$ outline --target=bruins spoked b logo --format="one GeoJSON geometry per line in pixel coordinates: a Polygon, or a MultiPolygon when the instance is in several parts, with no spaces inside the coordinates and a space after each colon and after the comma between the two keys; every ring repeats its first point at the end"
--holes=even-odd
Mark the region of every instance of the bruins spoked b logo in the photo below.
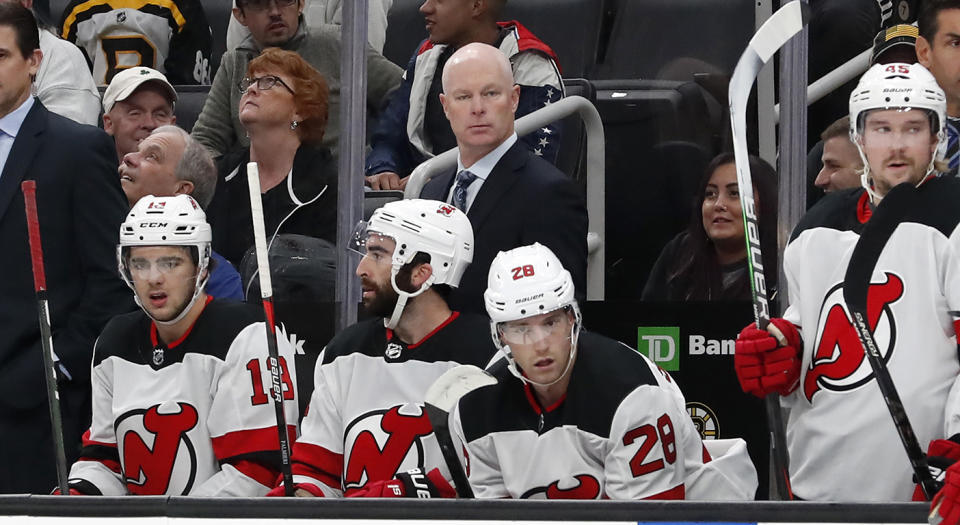
{"type": "Polygon", "coordinates": [[[720,439],[718,418],[713,410],[705,404],[697,402],[687,402],[686,407],[687,413],[691,418],[702,440],[711,440],[720,439]]]}

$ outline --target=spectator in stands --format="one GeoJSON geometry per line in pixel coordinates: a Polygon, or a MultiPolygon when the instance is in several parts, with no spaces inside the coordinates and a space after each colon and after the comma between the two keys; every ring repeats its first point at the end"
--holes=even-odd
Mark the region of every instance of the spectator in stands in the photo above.
{"type": "Polygon", "coordinates": [[[250,140],[250,147],[227,155],[220,162],[220,181],[208,216],[213,229],[213,247],[238,266],[245,254],[254,244],[246,166],[250,161],[258,163],[266,229],[269,240],[282,233],[309,235],[336,243],[337,191],[337,166],[329,150],[321,145],[328,116],[328,88],[324,77],[295,52],[269,47],[249,64],[246,77],[240,85],[239,117],[250,140]]]}
{"type": "MultiPolygon", "coordinates": [[[[137,151],[139,142],[145,138],[157,127],[176,123],[173,106],[177,100],[177,92],[163,74],[156,70],[140,66],[123,70],[113,77],[103,96],[103,129],[115,139],[118,161],[122,163],[125,156],[129,153],[137,151]]],[[[130,202],[131,206],[139,199],[135,199],[130,202]]]]}
{"type": "MultiPolygon", "coordinates": [[[[217,182],[216,166],[206,149],[181,128],[173,125],[163,125],[153,130],[138,145],[138,149],[125,155],[119,168],[121,185],[131,208],[143,197],[148,195],[159,196],[191,195],[200,206],[206,209],[212,200],[217,182]]],[[[244,298],[239,274],[233,266],[215,251],[211,255],[214,262],[205,291],[213,297],[239,300],[244,298]]]]}
{"type": "MultiPolygon", "coordinates": [[[[89,70],[83,66],[82,54],[77,47],[57,37],[51,30],[41,23],[38,22],[42,60],[34,81],[34,88],[37,97],[48,110],[84,124],[97,125],[100,107],[100,96],[89,70]]],[[[16,3],[33,11],[33,0],[0,0],[0,3],[16,3]]]]}
{"type": "Polygon", "coordinates": [[[948,136],[944,157],[948,165],[947,173],[958,177],[960,164],[960,55],[956,51],[956,35],[960,34],[960,0],[929,0],[923,3],[917,22],[919,33],[916,44],[917,61],[930,71],[946,94],[947,102],[947,118],[946,129],[948,136]]]}
{"type": "MultiPolygon", "coordinates": [[[[642,301],[709,301],[750,300],[751,295],[744,228],[733,153],[721,153],[710,162],[701,181],[690,223],[687,229],[665,246],[654,266],[642,293],[642,301]]],[[[750,163],[756,207],[758,211],[764,268],[776,269],[777,240],[776,233],[776,173],[772,167],[760,158],[751,155],[750,163]]],[[[777,271],[767,271],[765,275],[770,297],[776,288],[777,271]]]]}
{"type": "Polygon", "coordinates": [[[212,43],[212,33],[200,0],[143,0],[136,2],[117,0],[72,0],[64,11],[60,23],[60,36],[78,45],[83,50],[96,82],[101,85],[108,85],[121,70],[138,66],[150,67],[164,73],[173,84],[194,84],[209,85],[211,80],[210,62],[212,43]]]}
{"type": "Polygon", "coordinates": [[[849,116],[844,116],[833,123],[820,135],[823,142],[822,167],[815,180],[815,185],[826,193],[851,188],[860,188],[860,174],[863,168],[863,162],[855,145],[851,142],[849,134],[850,125],[849,116]]]}
{"type": "MultiPolygon", "coordinates": [[[[331,24],[342,25],[342,0],[305,0],[303,13],[306,26],[313,32],[323,25],[331,24]]],[[[369,0],[368,5],[368,29],[367,34],[369,43],[377,52],[382,53],[385,42],[388,14],[394,0],[369,0]]],[[[227,50],[235,49],[245,39],[249,36],[250,32],[232,16],[229,21],[226,38],[226,46],[227,50]]],[[[234,7],[236,7],[236,0],[234,0],[234,7]]]]}
{"type": "MultiPolygon", "coordinates": [[[[394,93],[375,130],[365,168],[367,184],[376,189],[400,189],[405,186],[407,177],[416,165],[457,145],[457,139],[444,116],[438,96],[443,91],[439,74],[455,50],[474,41],[498,47],[509,60],[515,81],[520,88],[517,116],[523,116],[560,99],[564,95],[556,56],[550,47],[517,22],[497,22],[506,0],[426,0],[420,8],[425,17],[429,38],[422,43],[409,61],[401,88],[394,93]]],[[[551,162],[556,161],[560,137],[558,124],[552,124],[522,138],[521,142],[527,149],[551,162]]]]}
{"type": "Polygon", "coordinates": [[[519,142],[514,129],[514,115],[520,100],[521,87],[514,82],[510,61],[497,47],[477,42],[460,47],[447,61],[442,72],[443,93],[438,96],[456,139],[459,151],[457,168],[442,173],[427,183],[421,194],[422,198],[445,201],[466,212],[474,231],[476,249],[472,263],[449,299],[455,309],[485,313],[482,296],[486,286],[487,272],[497,252],[536,242],[549,247],[571,273],[578,296],[586,296],[586,257],[587,214],[583,195],[570,178],[519,142]]]}
{"type": "MultiPolygon", "coordinates": [[[[236,88],[247,73],[247,64],[266,47],[278,47],[298,53],[323,76],[329,87],[328,118],[322,144],[335,154],[339,141],[340,43],[340,28],[330,25],[309,31],[302,21],[303,0],[240,0],[233,13],[239,22],[250,30],[251,34],[238,48],[227,52],[223,57],[208,97],[192,131],[193,135],[217,156],[223,155],[235,147],[246,148],[249,144],[245,129],[239,118],[238,111],[241,94],[236,88]]],[[[374,112],[383,106],[389,93],[400,83],[401,69],[368,46],[367,51],[367,107],[374,112]]]]}
{"type": "Polygon", "coordinates": [[[47,407],[41,342],[20,182],[27,179],[36,181],[39,221],[41,225],[53,342],[62,378],[58,383],[67,462],[77,459],[80,438],[90,415],[90,366],[94,339],[111,317],[136,308],[117,273],[116,255],[117,233],[128,207],[118,181],[112,142],[103,131],[50,112],[31,94],[32,82],[42,63],[37,23],[30,11],[16,3],[0,4],[0,48],[3,52],[0,80],[0,174],[0,267],[4,276],[0,281],[0,452],[0,493],[48,493],[57,481],[51,427],[47,407]]]}

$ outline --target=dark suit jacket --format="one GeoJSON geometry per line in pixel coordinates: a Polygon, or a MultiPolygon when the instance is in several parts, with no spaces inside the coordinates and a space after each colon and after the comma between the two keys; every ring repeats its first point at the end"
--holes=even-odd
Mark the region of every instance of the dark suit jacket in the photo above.
{"type": "MultiPolygon", "coordinates": [[[[475,250],[472,264],[466,269],[459,286],[450,296],[450,305],[456,309],[486,313],[483,303],[483,293],[486,289],[489,267],[498,252],[538,242],[548,247],[555,253],[574,280],[578,298],[582,299],[586,293],[587,236],[588,220],[584,196],[571,180],[554,166],[528,151],[518,142],[506,152],[481,187],[467,214],[471,221],[475,236],[475,250]]],[[[455,178],[456,167],[437,176],[427,183],[421,193],[421,198],[445,201],[455,178]]]]}
{"type": "MultiPolygon", "coordinates": [[[[0,317],[0,416],[44,406],[46,398],[38,320],[21,182],[27,179],[36,180],[38,210],[55,352],[71,374],[74,386],[88,384],[94,339],[113,315],[134,309],[131,292],[118,275],[116,258],[119,230],[128,208],[117,174],[115,148],[112,141],[102,130],[77,123],[48,111],[37,99],[20,128],[0,177],[0,317]]],[[[23,441],[35,438],[23,435],[23,441]]]]}

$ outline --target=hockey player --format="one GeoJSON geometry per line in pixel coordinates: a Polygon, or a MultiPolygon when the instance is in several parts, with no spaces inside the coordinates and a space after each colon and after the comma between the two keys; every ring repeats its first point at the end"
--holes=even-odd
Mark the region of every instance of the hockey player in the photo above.
{"type": "Polygon", "coordinates": [[[504,356],[488,369],[499,383],[467,394],[454,412],[452,428],[465,447],[468,479],[478,498],[618,499],[752,499],[757,486],[756,473],[742,440],[722,440],[717,449],[726,448],[724,457],[713,462],[685,408],[684,397],[669,375],[641,354],[619,342],[581,329],[581,316],[574,294],[573,278],[549,249],[537,243],[499,253],[491,266],[484,298],[494,343],[504,356]]]}
{"type": "MultiPolygon", "coordinates": [[[[81,459],[72,466],[69,482],[71,493],[94,495],[152,495],[263,496],[278,476],[280,460],[275,410],[270,398],[266,332],[262,311],[252,305],[214,300],[203,292],[210,269],[210,228],[199,205],[190,196],[160,197],[145,196],[133,207],[121,228],[118,255],[119,270],[143,310],[114,318],[105,328],[95,345],[92,374],[93,394],[92,424],[84,438],[81,459]]],[[[284,337],[278,337],[285,416],[291,437],[296,435],[297,410],[293,350],[284,337]]]]}
{"type": "MultiPolygon", "coordinates": [[[[317,363],[313,392],[299,438],[293,448],[293,464],[297,495],[323,497],[400,495],[396,491],[415,496],[412,486],[384,485],[401,472],[410,481],[406,471],[417,468],[428,474],[432,494],[452,496],[453,490],[445,480],[450,478],[423,404],[427,389],[442,373],[459,364],[485,365],[496,352],[486,335],[487,323],[484,317],[451,311],[444,298],[450,287],[456,287],[473,254],[472,226],[464,213],[447,203],[425,200],[394,201],[375,211],[369,222],[358,227],[357,241],[363,257],[355,271],[362,283],[364,308],[375,318],[353,325],[336,336],[323,351],[317,363]]],[[[270,495],[283,495],[283,487],[273,490],[270,495]]]]}
{"type": "Polygon", "coordinates": [[[947,396],[959,373],[956,336],[957,312],[960,308],[960,208],[960,185],[952,178],[934,177],[943,164],[936,159],[937,148],[945,139],[945,96],[931,74],[919,64],[875,64],[861,78],[849,101],[851,137],[865,163],[860,188],[831,193],[810,210],[796,228],[784,253],[784,268],[791,302],[782,319],[772,319],[767,332],[750,325],[741,332],[736,343],[735,365],[742,389],[760,397],[777,392],[788,411],[787,433],[792,491],[797,497],[810,500],[840,500],[905,501],[914,491],[910,466],[843,300],[843,284],[847,266],[865,223],[890,189],[902,183],[918,186],[918,204],[895,230],[880,255],[871,278],[867,309],[868,322],[920,443],[945,436],[947,396]]]}

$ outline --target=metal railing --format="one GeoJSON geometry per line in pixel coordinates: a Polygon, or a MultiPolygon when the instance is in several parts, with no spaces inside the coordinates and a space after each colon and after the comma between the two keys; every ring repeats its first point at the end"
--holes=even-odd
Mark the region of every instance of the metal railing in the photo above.
{"type": "MultiPolygon", "coordinates": [[[[569,96],[516,120],[515,127],[518,136],[523,136],[537,129],[576,113],[581,117],[585,127],[587,141],[586,158],[587,205],[589,224],[588,233],[587,300],[604,300],[605,270],[604,240],[605,236],[605,158],[603,125],[596,107],[588,100],[579,96],[569,96]]],[[[415,198],[419,196],[426,183],[441,172],[456,166],[458,149],[453,148],[422,163],[412,171],[404,192],[404,198],[415,198]]],[[[518,214],[522,211],[512,210],[518,214]]]]}

